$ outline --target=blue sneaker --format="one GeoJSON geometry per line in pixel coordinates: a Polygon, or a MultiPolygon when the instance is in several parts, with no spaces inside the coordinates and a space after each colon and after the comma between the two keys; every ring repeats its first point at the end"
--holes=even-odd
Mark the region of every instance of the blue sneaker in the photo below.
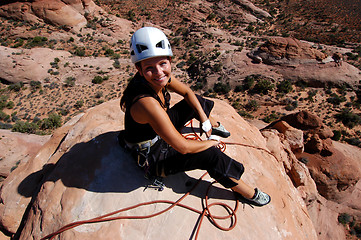
{"type": "Polygon", "coordinates": [[[219,122],[218,121],[219,126],[217,127],[212,127],[212,135],[216,135],[224,138],[228,138],[230,136],[230,132],[225,129],[223,125],[219,122]]]}
{"type": "Polygon", "coordinates": [[[251,205],[257,206],[259,207],[267,205],[271,201],[271,197],[266,193],[263,192],[257,188],[255,188],[255,194],[253,198],[249,199],[244,197],[240,194],[236,192],[235,193],[237,198],[240,202],[245,203],[251,205]]]}

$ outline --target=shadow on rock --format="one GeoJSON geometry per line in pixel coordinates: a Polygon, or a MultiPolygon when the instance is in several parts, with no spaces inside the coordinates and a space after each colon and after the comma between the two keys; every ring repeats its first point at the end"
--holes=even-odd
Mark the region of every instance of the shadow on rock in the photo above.
{"type": "MultiPolygon", "coordinates": [[[[150,182],[144,178],[142,169],[138,168],[135,162],[131,156],[126,150],[119,146],[117,139],[119,132],[107,132],[96,137],[90,141],[85,143],[79,143],[75,145],[59,159],[57,163],[44,165],[42,170],[32,173],[21,182],[18,188],[18,192],[25,197],[29,197],[35,194],[28,186],[37,183],[43,184],[45,182],[50,181],[55,182],[60,180],[67,187],[82,189],[94,192],[130,192],[139,188],[147,186],[150,182]]],[[[177,193],[187,193],[198,180],[191,177],[184,173],[180,173],[164,179],[165,185],[177,193]]],[[[234,199],[232,191],[213,186],[208,197],[222,199],[234,199]]],[[[202,198],[204,197],[210,182],[202,180],[191,194],[202,198]]]]}

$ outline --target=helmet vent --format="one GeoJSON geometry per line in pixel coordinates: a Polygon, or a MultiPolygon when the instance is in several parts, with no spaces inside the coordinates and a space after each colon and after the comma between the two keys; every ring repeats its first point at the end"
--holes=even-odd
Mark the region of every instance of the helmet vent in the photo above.
{"type": "Polygon", "coordinates": [[[148,49],[148,47],[144,45],[138,44],[136,46],[139,53],[141,53],[146,50],[148,49]]]}
{"type": "Polygon", "coordinates": [[[164,49],[165,47],[164,40],[161,41],[156,44],[157,49],[158,48],[160,48],[164,49]]]}

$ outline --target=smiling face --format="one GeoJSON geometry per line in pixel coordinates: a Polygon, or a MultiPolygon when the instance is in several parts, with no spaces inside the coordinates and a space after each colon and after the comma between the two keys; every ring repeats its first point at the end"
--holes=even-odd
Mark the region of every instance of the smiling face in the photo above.
{"type": "Polygon", "coordinates": [[[168,57],[156,57],[152,58],[146,59],[140,62],[140,65],[136,65],[136,67],[141,76],[142,76],[149,82],[151,86],[156,92],[160,91],[163,87],[165,87],[168,82],[170,77],[171,77],[171,67],[170,58],[168,57]]]}

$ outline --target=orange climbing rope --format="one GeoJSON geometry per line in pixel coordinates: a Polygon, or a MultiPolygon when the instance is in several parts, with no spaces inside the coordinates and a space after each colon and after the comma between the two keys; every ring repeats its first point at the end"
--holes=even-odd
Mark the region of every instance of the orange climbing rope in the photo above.
{"type": "Polygon", "coordinates": [[[211,187],[215,182],[211,183],[208,187],[204,201],[205,205],[204,209],[201,211],[186,205],[182,204],[181,201],[187,197],[198,185],[207,173],[204,173],[199,179],[195,186],[188,192],[176,201],[162,200],[158,200],[141,203],[106,214],[92,219],[81,221],[74,222],[69,224],[50,234],[40,239],[43,240],[52,239],[56,236],[66,231],[81,225],[95,223],[111,221],[123,219],[145,219],[154,217],[163,214],[171,209],[176,206],[182,207],[189,210],[201,215],[197,228],[195,239],[197,239],[202,222],[205,216],[209,217],[214,225],[220,229],[224,231],[228,231],[234,228],[237,222],[236,214],[235,214],[238,208],[238,199],[236,202],[234,208],[233,208],[226,204],[221,202],[208,203],[208,194],[211,187]],[[155,204],[159,204],[160,203],[170,204],[170,206],[158,212],[152,214],[139,216],[121,216],[111,217],[117,214],[131,210],[143,206],[155,204]],[[225,208],[230,214],[223,216],[216,216],[210,213],[210,208],[215,206],[221,206],[225,208]],[[231,223],[229,227],[223,227],[217,223],[217,220],[223,220],[231,218],[231,223]]]}
{"type": "MultiPolygon", "coordinates": [[[[203,208],[201,211],[187,205],[182,204],[181,201],[187,197],[198,185],[207,173],[204,173],[199,179],[193,188],[176,201],[162,200],[158,200],[141,203],[106,214],[89,220],[79,221],[68,224],[54,232],[40,239],[45,240],[47,239],[52,240],[56,236],[66,231],[81,225],[94,223],[105,222],[123,219],[148,219],[163,214],[176,206],[185,208],[196,213],[200,214],[200,219],[197,227],[196,224],[196,229],[195,239],[198,239],[199,232],[203,221],[204,217],[208,217],[211,223],[221,230],[226,231],[232,230],[236,226],[237,220],[236,213],[238,209],[239,202],[237,199],[233,208],[227,204],[222,202],[214,202],[209,204],[208,199],[208,195],[211,188],[215,181],[211,183],[208,187],[204,201],[203,208]],[[144,206],[155,204],[161,204],[161,203],[170,205],[170,206],[153,214],[137,216],[114,216],[114,215],[144,206]],[[210,208],[216,206],[220,206],[224,208],[228,211],[228,215],[222,216],[216,216],[211,213],[210,208]],[[220,220],[225,220],[230,218],[231,222],[229,227],[223,227],[217,222],[220,220]]],[[[254,148],[265,151],[273,156],[277,159],[275,155],[266,149],[246,144],[231,142],[221,142],[218,146],[222,151],[225,151],[227,145],[236,145],[254,148]]],[[[190,124],[193,132],[184,136],[188,139],[202,140],[195,131],[192,120],[186,126],[190,124]]]]}

